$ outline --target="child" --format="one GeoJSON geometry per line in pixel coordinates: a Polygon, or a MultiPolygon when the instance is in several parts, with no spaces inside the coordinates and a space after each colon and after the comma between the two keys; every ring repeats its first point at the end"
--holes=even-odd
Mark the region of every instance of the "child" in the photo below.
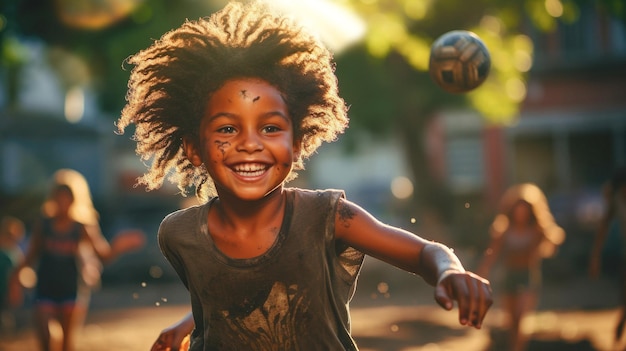
{"type": "Polygon", "coordinates": [[[13,293],[9,290],[9,281],[10,275],[14,269],[22,259],[23,253],[20,244],[25,234],[25,228],[23,223],[20,219],[10,216],[5,216],[0,222],[0,332],[13,326],[15,321],[13,317],[10,313],[11,302],[13,293]]]}
{"type": "MultiPolygon", "coordinates": [[[[169,174],[183,192],[192,186],[205,203],[169,214],[162,222],[157,236],[160,248],[190,292],[192,315],[180,322],[182,332],[192,329],[190,350],[357,350],[350,333],[349,305],[365,253],[423,277],[435,290],[435,300],[448,311],[458,301],[460,323],[479,328],[492,301],[489,282],[465,270],[451,249],[378,221],[363,209],[345,198],[343,191],[288,188],[284,186],[322,142],[332,141],[347,127],[346,105],[339,95],[331,54],[315,38],[261,3],[242,4],[232,2],[211,17],[185,23],[128,60],[135,66],[131,72],[127,102],[118,123],[119,133],[133,122],[138,155],[152,162],[147,173],[138,180],[150,189],[158,188],[169,174]]],[[[178,345],[165,345],[160,337],[153,349],[177,349],[178,345]]]]}
{"type": "MultiPolygon", "coordinates": [[[[596,231],[590,257],[589,270],[591,277],[596,278],[600,275],[602,250],[609,232],[609,229],[613,221],[617,222],[622,238],[622,242],[626,243],[626,207],[626,168],[619,168],[615,172],[610,180],[604,186],[603,192],[605,203],[605,211],[596,231]]],[[[620,343],[626,322],[626,261],[623,257],[619,268],[620,298],[621,303],[619,316],[616,325],[614,333],[614,341],[615,345],[620,343]]],[[[622,245],[620,253],[623,255],[626,251],[622,245]]]]}
{"type": "Polygon", "coordinates": [[[500,211],[491,225],[491,243],[486,252],[478,272],[486,277],[496,260],[501,256],[504,260],[505,274],[503,292],[505,308],[510,320],[507,329],[509,333],[507,350],[520,351],[525,349],[526,342],[520,327],[523,317],[535,307],[541,281],[541,260],[554,254],[556,247],[563,242],[565,235],[563,229],[556,224],[548,206],[547,199],[541,190],[535,184],[526,183],[513,186],[506,191],[501,200],[500,211]]]}
{"type": "Polygon", "coordinates": [[[43,350],[50,350],[56,342],[55,335],[51,335],[50,325],[55,322],[61,325],[62,333],[62,351],[73,350],[73,338],[75,329],[85,315],[87,307],[80,289],[86,287],[79,282],[93,285],[99,277],[99,269],[90,257],[92,252],[105,262],[109,262],[123,253],[140,248],[145,243],[145,235],[138,231],[129,231],[117,234],[110,246],[102,235],[98,223],[98,214],[93,206],[87,182],[80,173],[69,169],[62,169],[55,173],[49,199],[44,203],[42,219],[35,224],[24,260],[18,267],[13,275],[12,284],[31,285],[18,277],[21,271],[36,266],[35,315],[37,335],[43,350]]]}

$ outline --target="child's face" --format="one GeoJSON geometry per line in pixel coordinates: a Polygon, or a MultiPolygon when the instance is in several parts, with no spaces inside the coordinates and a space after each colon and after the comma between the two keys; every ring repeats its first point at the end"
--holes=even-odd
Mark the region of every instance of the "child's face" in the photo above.
{"type": "Polygon", "coordinates": [[[520,201],[515,204],[512,213],[512,219],[514,223],[519,224],[526,224],[530,222],[531,216],[531,210],[529,205],[526,202],[520,201]]]}
{"type": "Polygon", "coordinates": [[[192,164],[198,166],[204,163],[215,184],[218,194],[222,196],[228,193],[242,199],[249,200],[259,199],[281,186],[285,179],[291,172],[294,159],[297,155],[298,147],[294,147],[294,136],[292,122],[285,102],[279,90],[262,80],[241,78],[228,81],[212,95],[208,102],[199,130],[199,144],[185,142],[185,150],[192,164]]]}
{"type": "Polygon", "coordinates": [[[57,188],[53,193],[52,197],[57,207],[57,214],[67,214],[69,211],[69,209],[73,202],[74,201],[72,193],[67,190],[63,188],[57,188]]]}

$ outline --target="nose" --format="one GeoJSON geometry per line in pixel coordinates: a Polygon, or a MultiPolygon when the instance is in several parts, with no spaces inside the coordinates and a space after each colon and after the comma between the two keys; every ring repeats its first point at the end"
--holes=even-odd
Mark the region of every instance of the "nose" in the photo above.
{"type": "Polygon", "coordinates": [[[250,128],[242,131],[240,140],[237,147],[237,150],[251,153],[263,150],[263,144],[259,132],[255,130],[250,128]]]}

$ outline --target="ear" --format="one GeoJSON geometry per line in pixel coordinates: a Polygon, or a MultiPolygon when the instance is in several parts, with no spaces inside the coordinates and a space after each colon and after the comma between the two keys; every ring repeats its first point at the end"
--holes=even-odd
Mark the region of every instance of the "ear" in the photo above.
{"type": "Polygon", "coordinates": [[[293,144],[293,161],[296,162],[300,160],[302,145],[302,139],[300,138],[295,138],[293,144]]]}
{"type": "Polygon", "coordinates": [[[189,161],[196,167],[197,167],[203,164],[203,162],[198,151],[197,142],[192,141],[187,137],[183,137],[183,148],[186,156],[189,161]]]}

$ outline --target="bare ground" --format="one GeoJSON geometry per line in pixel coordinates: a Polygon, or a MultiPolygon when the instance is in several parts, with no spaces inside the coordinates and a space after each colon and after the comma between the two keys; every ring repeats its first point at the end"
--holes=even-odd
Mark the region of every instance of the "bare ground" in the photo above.
{"type": "MultiPolygon", "coordinates": [[[[419,279],[391,268],[381,268],[371,264],[374,268],[363,272],[360,285],[352,305],[353,333],[361,351],[506,351],[502,344],[504,315],[497,300],[481,330],[464,327],[458,323],[456,311],[448,312],[436,306],[432,299],[432,289],[419,279]]],[[[526,319],[525,329],[530,338],[529,351],[613,351],[612,335],[618,314],[616,285],[609,279],[593,281],[582,278],[553,284],[545,284],[540,305],[537,311],[526,319]]],[[[77,351],[133,351],[148,350],[161,329],[186,314],[186,291],[178,284],[139,284],[106,286],[93,294],[90,313],[77,339],[77,351]]],[[[32,331],[21,310],[22,324],[19,328],[3,332],[0,336],[0,351],[37,351],[37,346],[32,331]]]]}

